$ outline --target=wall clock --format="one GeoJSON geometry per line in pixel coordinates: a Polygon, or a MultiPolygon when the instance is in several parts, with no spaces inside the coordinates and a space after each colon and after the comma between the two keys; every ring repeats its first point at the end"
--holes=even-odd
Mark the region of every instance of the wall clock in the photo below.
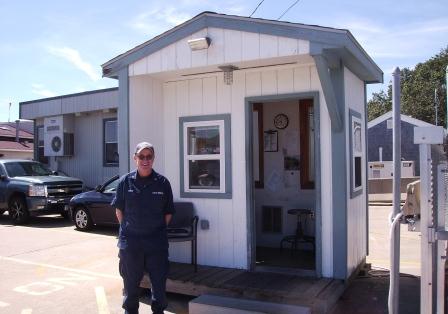
{"type": "Polygon", "coordinates": [[[278,129],[284,129],[288,126],[289,120],[287,116],[288,115],[283,114],[279,114],[274,117],[274,126],[278,129]]]}

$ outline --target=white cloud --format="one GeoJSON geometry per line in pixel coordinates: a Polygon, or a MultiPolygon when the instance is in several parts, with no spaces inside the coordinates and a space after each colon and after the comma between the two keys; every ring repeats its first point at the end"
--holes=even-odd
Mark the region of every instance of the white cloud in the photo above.
{"type": "Polygon", "coordinates": [[[59,47],[48,47],[48,51],[55,56],[60,57],[66,60],[72,64],[77,68],[87,74],[90,79],[94,81],[98,81],[101,77],[99,71],[95,71],[93,66],[89,63],[83,60],[80,54],[77,50],[67,47],[57,48],[59,47]]]}
{"type": "MultiPolygon", "coordinates": [[[[446,43],[446,39],[448,36],[448,19],[445,18],[414,23],[407,23],[403,22],[395,25],[382,25],[381,22],[369,19],[363,19],[346,17],[336,20],[337,27],[345,28],[351,31],[355,37],[373,58],[395,59],[395,62],[406,59],[409,60],[414,59],[424,61],[436,51],[442,49],[446,43]]],[[[407,63],[403,66],[410,66],[407,63]]]]}
{"type": "Polygon", "coordinates": [[[33,83],[32,86],[32,92],[37,95],[44,97],[53,97],[57,94],[45,88],[45,86],[41,84],[35,83],[33,83]]]}
{"type": "Polygon", "coordinates": [[[180,24],[193,17],[187,13],[181,12],[177,9],[173,7],[170,7],[162,9],[154,9],[150,11],[142,13],[135,17],[133,21],[131,21],[130,26],[135,29],[154,36],[159,34],[165,30],[172,27],[180,24]]]}

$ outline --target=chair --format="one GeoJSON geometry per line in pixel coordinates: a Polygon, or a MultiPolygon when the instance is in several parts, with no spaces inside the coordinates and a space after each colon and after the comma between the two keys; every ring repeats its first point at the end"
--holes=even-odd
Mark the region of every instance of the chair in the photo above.
{"type": "Polygon", "coordinates": [[[197,232],[198,216],[194,214],[194,208],[192,203],[188,202],[175,202],[174,207],[176,212],[173,216],[167,228],[168,240],[170,242],[178,242],[191,241],[191,264],[194,265],[194,271],[197,272],[197,232]]]}
{"type": "Polygon", "coordinates": [[[297,248],[298,243],[311,243],[313,247],[313,252],[315,249],[315,237],[311,236],[304,235],[303,228],[306,228],[308,218],[312,215],[312,211],[308,209],[290,209],[286,212],[291,215],[297,215],[297,223],[296,230],[295,234],[283,237],[280,243],[280,250],[282,250],[284,242],[291,244],[291,255],[297,248]]]}

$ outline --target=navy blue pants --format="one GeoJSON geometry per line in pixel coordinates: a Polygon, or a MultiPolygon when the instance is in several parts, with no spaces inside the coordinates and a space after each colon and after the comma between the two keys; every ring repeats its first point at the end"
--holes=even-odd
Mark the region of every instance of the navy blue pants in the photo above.
{"type": "Polygon", "coordinates": [[[161,314],[167,306],[166,292],[166,282],[169,266],[167,250],[147,252],[140,250],[133,250],[129,248],[119,250],[120,260],[120,273],[123,279],[124,285],[124,297],[122,306],[125,310],[125,314],[137,314],[139,306],[140,287],[140,282],[143,276],[144,272],[148,272],[151,283],[152,301],[151,308],[154,313],[161,314]]]}

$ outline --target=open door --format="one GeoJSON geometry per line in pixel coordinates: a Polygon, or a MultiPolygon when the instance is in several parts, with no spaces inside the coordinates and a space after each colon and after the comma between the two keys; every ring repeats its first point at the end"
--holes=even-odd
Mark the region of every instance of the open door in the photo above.
{"type": "Polygon", "coordinates": [[[315,188],[315,148],[313,99],[295,99],[297,100],[273,101],[252,104],[252,135],[253,195],[255,239],[255,268],[263,270],[293,271],[313,275],[316,269],[315,212],[316,197],[315,188]]]}

